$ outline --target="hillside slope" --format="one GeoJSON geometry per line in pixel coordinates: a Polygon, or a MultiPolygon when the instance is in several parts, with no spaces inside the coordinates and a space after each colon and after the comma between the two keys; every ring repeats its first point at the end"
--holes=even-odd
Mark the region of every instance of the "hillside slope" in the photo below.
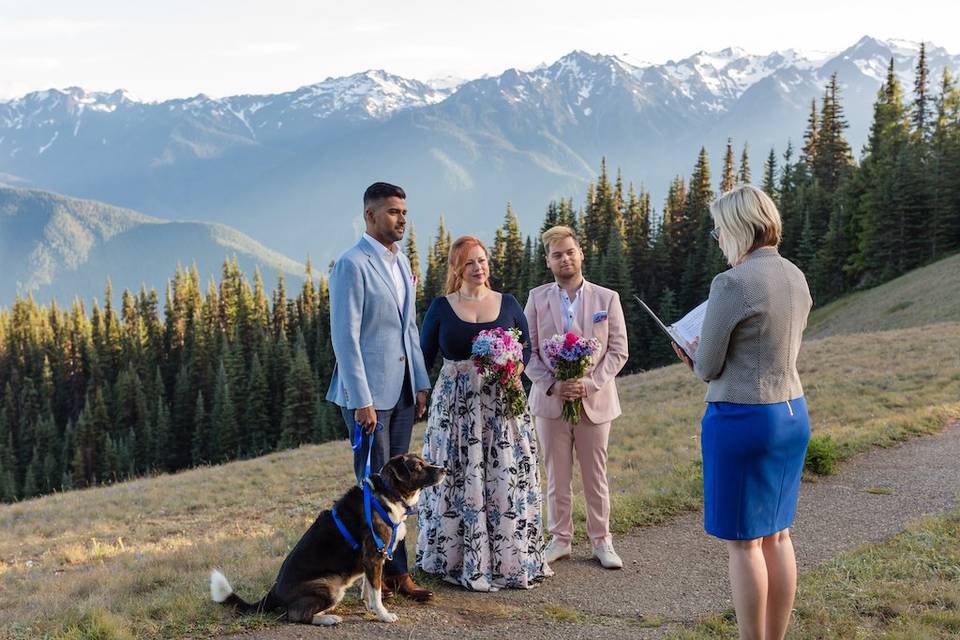
{"type": "Polygon", "coordinates": [[[62,306],[70,304],[76,296],[87,302],[94,297],[101,298],[107,278],[111,278],[115,294],[126,288],[137,291],[143,283],[149,289],[155,287],[162,296],[165,283],[173,276],[177,264],[187,267],[196,264],[203,283],[220,272],[224,259],[236,256],[241,269],[250,275],[259,267],[267,286],[271,286],[278,272],[283,271],[296,284],[301,283],[305,271],[303,265],[263,246],[251,238],[225,225],[197,222],[169,221],[99,202],[68,197],[49,192],[0,186],[0,305],[10,304],[16,295],[25,296],[31,293],[40,303],[56,299],[62,306]]]}
{"type": "Polygon", "coordinates": [[[880,286],[846,296],[823,307],[815,309],[811,315],[805,337],[809,340],[833,335],[896,329],[960,320],[960,255],[955,255],[911,272],[880,286]]]}

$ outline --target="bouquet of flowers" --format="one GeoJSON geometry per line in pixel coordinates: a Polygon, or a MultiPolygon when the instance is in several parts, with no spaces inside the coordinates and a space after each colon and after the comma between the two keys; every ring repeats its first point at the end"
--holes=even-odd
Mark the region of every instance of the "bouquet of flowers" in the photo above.
{"type": "Polygon", "coordinates": [[[474,337],[472,344],[472,360],[479,375],[488,383],[499,383],[503,386],[509,412],[512,418],[522,415],[526,406],[526,399],[519,376],[523,358],[523,349],[520,330],[516,328],[506,329],[498,328],[483,330],[474,337]]]}
{"type": "MultiPolygon", "coordinates": [[[[593,358],[600,348],[600,342],[596,339],[585,339],[571,332],[564,334],[558,334],[542,342],[541,350],[554,370],[554,377],[558,380],[563,381],[577,379],[583,377],[593,358]]],[[[579,424],[582,405],[582,398],[570,401],[564,401],[562,415],[563,419],[572,424],[579,424]]]]}

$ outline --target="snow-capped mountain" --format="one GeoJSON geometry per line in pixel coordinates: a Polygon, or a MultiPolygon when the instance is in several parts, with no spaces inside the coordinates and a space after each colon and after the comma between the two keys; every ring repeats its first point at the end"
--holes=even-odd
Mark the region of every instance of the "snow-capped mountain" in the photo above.
{"type": "MultiPolygon", "coordinates": [[[[632,64],[622,57],[575,52],[529,71],[510,69],[493,78],[421,82],[374,71],[324,81],[281,94],[189,98],[148,104],[124,93],[88,93],[76,88],[37,92],[0,105],[0,179],[119,204],[156,215],[225,222],[288,254],[328,261],[357,230],[360,194],[368,183],[382,178],[405,185],[420,237],[426,238],[442,213],[454,231],[488,236],[508,200],[532,232],[548,200],[569,195],[580,201],[603,156],[629,180],[646,185],[658,203],[671,177],[690,172],[700,145],[705,145],[717,166],[728,136],[739,147],[749,143],[755,176],[771,146],[781,154],[788,140],[799,142],[812,99],[818,101],[831,74],[838,73],[852,148],[859,150],[865,140],[874,100],[891,58],[908,94],[920,44],[864,38],[835,54],[807,54],[790,50],[757,55],[733,47],[657,64],[632,64]]],[[[943,67],[960,71],[960,57],[928,44],[931,90],[935,90],[943,67]]]]}

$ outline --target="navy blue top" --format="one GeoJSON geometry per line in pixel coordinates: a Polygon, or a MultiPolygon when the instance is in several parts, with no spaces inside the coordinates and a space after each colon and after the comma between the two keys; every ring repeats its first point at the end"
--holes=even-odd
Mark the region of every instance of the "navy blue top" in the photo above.
{"type": "Polygon", "coordinates": [[[446,296],[439,296],[433,300],[422,322],[420,334],[422,351],[427,369],[432,368],[438,352],[445,358],[451,360],[470,360],[473,338],[482,330],[500,327],[505,329],[518,328],[521,333],[520,338],[523,344],[523,361],[525,366],[530,359],[531,350],[527,320],[519,303],[512,295],[504,293],[501,300],[499,315],[494,321],[474,323],[462,320],[455,312],[446,296]]]}

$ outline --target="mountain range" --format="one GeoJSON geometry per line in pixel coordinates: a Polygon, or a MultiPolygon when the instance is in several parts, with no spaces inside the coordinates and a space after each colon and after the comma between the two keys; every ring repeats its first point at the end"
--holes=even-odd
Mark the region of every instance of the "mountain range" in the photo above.
{"type": "Polygon", "coordinates": [[[252,239],[222,224],[198,222],[169,221],[97,202],[67,197],[48,192],[5,187],[0,187],[0,304],[9,305],[17,295],[31,295],[40,302],[55,300],[62,306],[71,304],[76,297],[86,304],[96,297],[103,305],[105,285],[110,278],[116,300],[124,288],[136,292],[143,286],[157,289],[162,306],[165,283],[173,278],[176,267],[197,268],[203,288],[213,278],[219,278],[224,260],[236,258],[239,267],[250,277],[259,268],[268,292],[276,283],[278,273],[283,272],[288,287],[299,288],[305,277],[305,266],[267,249],[252,239]]]}
{"type": "MultiPolygon", "coordinates": [[[[142,102],[122,90],[103,94],[75,88],[37,92],[0,104],[0,182],[99,200],[164,218],[226,224],[284,254],[324,265],[360,233],[363,188],[377,179],[405,186],[412,220],[424,244],[442,214],[454,234],[472,233],[490,240],[509,200],[527,233],[536,231],[549,200],[572,196],[579,205],[604,156],[631,181],[650,190],[657,205],[674,175],[689,175],[701,144],[710,152],[717,183],[724,144],[731,137],[738,153],[747,142],[755,178],[771,146],[781,155],[788,140],[800,144],[811,101],[819,98],[830,75],[837,72],[851,145],[858,153],[867,135],[873,103],[891,58],[907,92],[912,85],[919,44],[865,37],[841,52],[814,56],[791,50],[755,55],[733,47],[660,64],[634,65],[616,56],[575,52],[529,71],[510,69],[499,75],[460,82],[423,83],[376,70],[328,80],[285,93],[214,98],[204,95],[160,102],[142,102]]],[[[930,44],[926,49],[933,85],[944,67],[960,70],[960,57],[930,44]]],[[[182,230],[205,233],[213,227],[191,226],[182,230]]]]}

